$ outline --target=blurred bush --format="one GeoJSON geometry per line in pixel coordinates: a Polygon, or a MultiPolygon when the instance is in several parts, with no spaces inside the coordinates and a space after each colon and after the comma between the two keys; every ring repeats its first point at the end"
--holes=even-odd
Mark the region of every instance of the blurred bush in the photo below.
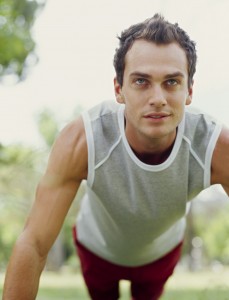
{"type": "Polygon", "coordinates": [[[35,52],[35,42],[32,35],[32,28],[38,14],[45,5],[45,1],[25,0],[0,0],[0,80],[2,83],[7,76],[11,76],[14,82],[25,79],[29,69],[36,64],[38,58],[35,52]]]}

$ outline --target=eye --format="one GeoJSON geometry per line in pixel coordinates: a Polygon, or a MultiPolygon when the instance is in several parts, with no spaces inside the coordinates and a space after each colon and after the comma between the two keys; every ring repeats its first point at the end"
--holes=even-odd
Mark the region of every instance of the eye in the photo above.
{"type": "Polygon", "coordinates": [[[147,83],[146,79],[142,78],[137,78],[135,81],[136,84],[139,85],[145,85],[147,83]]]}
{"type": "Polygon", "coordinates": [[[166,81],[166,84],[169,86],[174,86],[178,85],[179,81],[178,83],[178,80],[174,79],[170,79],[166,81]]]}

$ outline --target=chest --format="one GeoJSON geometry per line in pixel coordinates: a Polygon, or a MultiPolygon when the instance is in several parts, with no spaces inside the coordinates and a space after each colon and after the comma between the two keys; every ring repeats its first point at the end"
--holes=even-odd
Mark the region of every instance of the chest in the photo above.
{"type": "Polygon", "coordinates": [[[155,172],[140,169],[134,164],[122,164],[113,158],[113,163],[97,170],[93,187],[93,190],[96,194],[104,209],[111,217],[114,222],[128,226],[144,226],[147,231],[153,227],[167,227],[182,217],[185,213],[187,197],[188,183],[188,175],[185,171],[174,166],[163,171],[155,172]]]}

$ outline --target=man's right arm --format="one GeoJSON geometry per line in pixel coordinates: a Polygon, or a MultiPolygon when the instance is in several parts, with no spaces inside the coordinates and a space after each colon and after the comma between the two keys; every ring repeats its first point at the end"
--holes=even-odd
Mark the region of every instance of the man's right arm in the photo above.
{"type": "Polygon", "coordinates": [[[8,267],[5,282],[3,296],[3,300],[35,300],[39,285],[39,281],[40,275],[45,265],[47,255],[57,236],[61,228],[68,211],[82,180],[87,178],[87,150],[86,139],[82,119],[80,118],[65,128],[57,139],[51,152],[47,169],[38,186],[34,203],[23,231],[16,243],[8,267]]]}

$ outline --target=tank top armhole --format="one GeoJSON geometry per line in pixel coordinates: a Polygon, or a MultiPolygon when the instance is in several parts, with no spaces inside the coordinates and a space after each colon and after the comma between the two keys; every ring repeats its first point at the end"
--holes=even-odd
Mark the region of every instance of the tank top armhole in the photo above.
{"type": "Polygon", "coordinates": [[[208,188],[211,184],[211,165],[213,152],[215,148],[216,144],[222,129],[222,125],[221,123],[217,123],[212,135],[207,148],[206,153],[205,161],[204,180],[204,188],[208,188]]]}
{"type": "Polygon", "coordinates": [[[86,111],[82,113],[82,116],[84,124],[86,136],[88,153],[88,168],[87,185],[91,187],[92,187],[94,180],[94,173],[95,155],[94,140],[93,135],[89,113],[86,111]]]}

